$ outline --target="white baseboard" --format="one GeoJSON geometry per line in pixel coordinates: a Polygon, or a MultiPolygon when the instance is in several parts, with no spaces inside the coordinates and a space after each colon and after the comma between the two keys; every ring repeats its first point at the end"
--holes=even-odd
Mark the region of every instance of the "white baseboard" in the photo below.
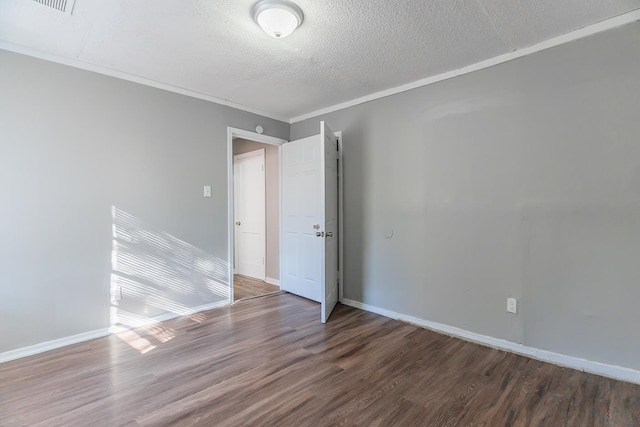
{"type": "Polygon", "coordinates": [[[280,286],[280,283],[278,279],[270,278],[271,277],[266,277],[265,280],[266,283],[281,287],[280,286]]]}
{"type": "MultiPolygon", "coordinates": [[[[56,349],[70,345],[75,344],[110,335],[112,333],[119,332],[131,328],[123,326],[115,326],[113,327],[100,329],[86,332],[25,347],[0,353],[0,363],[6,362],[56,349]]],[[[218,302],[192,307],[189,314],[168,313],[153,317],[148,319],[149,324],[160,322],[183,316],[213,309],[229,305],[229,300],[224,300],[218,302]]]]}
{"type": "Polygon", "coordinates": [[[108,327],[78,334],[33,345],[12,350],[6,352],[0,353],[0,363],[2,363],[37,354],[45,352],[66,346],[106,336],[110,334],[108,327]]]}
{"type": "MultiPolygon", "coordinates": [[[[194,307],[192,309],[196,313],[198,312],[210,310],[222,307],[229,305],[229,300],[227,296],[227,299],[222,300],[217,302],[206,304],[194,307]]],[[[178,317],[180,316],[175,316],[178,317]]]]}
{"type": "Polygon", "coordinates": [[[196,314],[196,313],[213,309],[218,308],[229,305],[229,298],[217,302],[191,307],[188,311],[188,313],[178,313],[170,312],[160,315],[149,318],[151,323],[155,323],[169,320],[188,315],[196,314]]]}
{"type": "Polygon", "coordinates": [[[490,347],[506,351],[557,365],[636,384],[640,384],[640,371],[628,368],[597,362],[540,349],[476,333],[455,327],[406,315],[349,299],[344,298],[340,301],[346,305],[419,326],[438,332],[490,347]]]}

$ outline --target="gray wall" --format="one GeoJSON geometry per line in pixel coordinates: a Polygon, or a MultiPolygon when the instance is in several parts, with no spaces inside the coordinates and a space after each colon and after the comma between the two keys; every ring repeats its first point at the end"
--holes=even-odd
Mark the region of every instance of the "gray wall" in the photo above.
{"type": "Polygon", "coordinates": [[[260,123],[270,135],[283,138],[289,137],[289,125],[215,104],[0,50],[0,236],[0,352],[109,326],[111,281],[123,287],[123,300],[116,303],[131,319],[169,312],[183,313],[189,307],[219,301],[228,289],[227,260],[227,126],[253,130],[260,123]],[[203,198],[203,185],[212,185],[213,198],[203,198]]]}
{"type": "MultiPolygon", "coordinates": [[[[640,25],[636,23],[475,73],[294,124],[290,136],[295,139],[318,133],[318,122],[325,119],[334,130],[343,130],[345,156],[346,298],[536,347],[640,370],[640,312],[636,309],[640,296],[640,78],[640,25]],[[519,315],[505,313],[506,296],[519,298],[519,315]]],[[[288,139],[290,126],[245,112],[0,50],[0,234],[0,352],[108,326],[111,283],[125,287],[119,306],[135,318],[217,301],[226,288],[227,240],[226,126],[250,129],[261,123],[270,135],[288,139]],[[202,199],[202,185],[213,185],[213,198],[202,199]]]]}
{"type": "Polygon", "coordinates": [[[236,155],[265,148],[265,166],[266,206],[266,277],[269,278],[279,280],[279,185],[279,173],[278,146],[267,144],[237,138],[233,140],[233,154],[236,155]]]}
{"type": "Polygon", "coordinates": [[[597,361],[640,369],[640,225],[640,25],[636,23],[464,76],[311,119],[292,125],[292,140],[318,133],[318,122],[324,119],[333,130],[342,130],[344,139],[345,225],[345,297],[365,303],[527,345],[597,361]],[[516,316],[505,312],[508,295],[519,299],[519,312],[516,316]],[[393,228],[393,238],[384,237],[393,228]]]}

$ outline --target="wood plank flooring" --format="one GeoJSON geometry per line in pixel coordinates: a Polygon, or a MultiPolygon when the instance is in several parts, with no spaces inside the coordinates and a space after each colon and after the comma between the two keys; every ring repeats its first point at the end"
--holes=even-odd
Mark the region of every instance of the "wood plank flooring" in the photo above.
{"type": "Polygon", "coordinates": [[[234,275],[234,301],[267,294],[274,292],[278,292],[280,289],[279,287],[265,282],[261,280],[239,275],[234,275]]]}
{"type": "Polygon", "coordinates": [[[321,325],[318,304],[287,294],[274,295],[242,301],[231,306],[161,323],[154,326],[86,342],[0,365],[0,426],[115,426],[119,425],[142,426],[330,426],[640,426],[640,386],[570,370],[474,344],[338,304],[328,324],[321,325]]]}

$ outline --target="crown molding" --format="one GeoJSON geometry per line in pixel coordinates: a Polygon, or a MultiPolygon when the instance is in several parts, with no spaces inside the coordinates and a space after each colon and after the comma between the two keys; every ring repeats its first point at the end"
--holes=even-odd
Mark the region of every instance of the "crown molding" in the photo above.
{"type": "Polygon", "coordinates": [[[350,107],[418,88],[484,69],[570,42],[631,23],[640,20],[640,9],[606,20],[539,43],[526,48],[520,49],[469,65],[462,68],[447,72],[374,93],[298,116],[290,119],[289,123],[291,124],[344,109],[350,107]]]}
{"type": "Polygon", "coordinates": [[[47,53],[31,48],[13,44],[5,41],[0,41],[0,49],[68,66],[85,70],[131,82],[203,100],[261,116],[286,123],[290,123],[289,119],[281,116],[275,115],[249,107],[224,99],[215,97],[191,90],[113,69],[85,62],[75,58],[68,58],[57,55],[47,53]]]}
{"type": "Polygon", "coordinates": [[[35,49],[17,45],[0,40],[0,48],[9,51],[121,79],[218,104],[286,123],[291,124],[351,107],[378,99],[390,96],[484,69],[567,43],[599,33],[623,26],[640,20],[640,9],[632,11],[542,42],[457,69],[370,94],[294,117],[288,118],[251,108],[231,101],[124,72],[84,62],[76,58],[68,58],[43,52],[35,49]]]}

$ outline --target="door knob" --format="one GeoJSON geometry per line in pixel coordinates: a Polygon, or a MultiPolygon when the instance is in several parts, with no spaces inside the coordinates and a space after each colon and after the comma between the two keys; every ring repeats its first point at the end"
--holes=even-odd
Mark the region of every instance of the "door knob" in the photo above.
{"type": "Polygon", "coordinates": [[[324,237],[325,233],[323,232],[316,232],[316,236],[320,237],[324,237]]]}
{"type": "Polygon", "coordinates": [[[241,224],[241,223],[242,222],[238,221],[234,223],[238,226],[242,225],[241,224]]]}
{"type": "Polygon", "coordinates": [[[333,232],[327,232],[326,235],[326,237],[333,237],[333,232]]]}

